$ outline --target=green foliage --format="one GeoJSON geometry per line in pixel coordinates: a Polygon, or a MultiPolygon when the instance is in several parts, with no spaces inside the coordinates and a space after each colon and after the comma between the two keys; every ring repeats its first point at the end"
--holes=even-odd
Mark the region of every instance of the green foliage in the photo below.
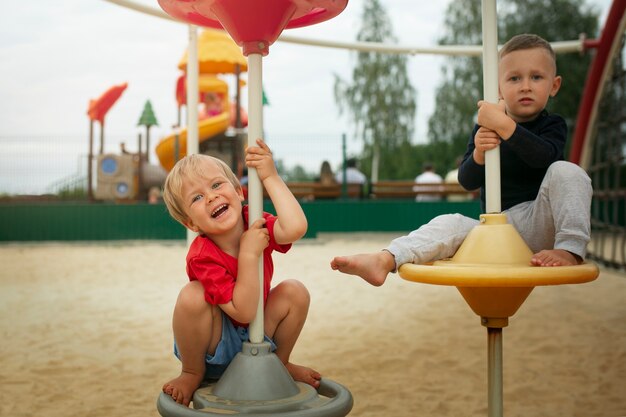
{"type": "MultiPolygon", "coordinates": [[[[476,111],[476,103],[483,97],[482,62],[479,58],[454,57],[448,59],[448,65],[444,72],[444,82],[436,91],[436,108],[429,121],[429,138],[433,143],[443,141],[452,144],[451,152],[463,153],[471,131],[476,111]]],[[[551,42],[577,39],[582,32],[592,37],[597,36],[598,24],[598,12],[584,5],[583,0],[558,0],[547,2],[540,0],[530,0],[523,2],[508,0],[498,1],[499,31],[499,44],[503,43],[514,35],[522,33],[534,33],[551,42]]],[[[563,116],[568,124],[571,138],[591,56],[587,54],[570,53],[557,55],[558,72],[563,78],[561,90],[549,104],[548,109],[563,116]]],[[[445,19],[446,33],[440,40],[440,44],[474,44],[478,45],[482,44],[480,3],[473,0],[456,0],[449,4],[445,19]]]]}
{"type": "MultiPolygon", "coordinates": [[[[539,0],[530,0],[526,2],[515,2],[509,1],[504,3],[507,7],[507,13],[504,20],[505,25],[504,40],[518,33],[535,33],[550,41],[557,41],[577,39],[582,33],[592,38],[598,36],[598,12],[585,5],[583,0],[557,0],[546,2],[539,0]]],[[[551,101],[548,106],[549,111],[557,113],[564,117],[569,128],[569,138],[573,137],[577,114],[592,54],[569,53],[558,55],[557,60],[558,72],[563,78],[562,86],[558,94],[551,101]]]]}
{"type": "MultiPolygon", "coordinates": [[[[416,104],[415,98],[416,93],[410,82],[406,67],[407,58],[401,55],[370,52],[358,52],[357,62],[353,70],[351,84],[336,75],[334,90],[340,113],[348,112],[355,126],[355,135],[364,141],[366,151],[372,158],[377,152],[381,157],[379,166],[384,167],[394,162],[382,159],[382,155],[392,154],[400,147],[409,142],[413,133],[416,104]]],[[[357,41],[395,43],[392,26],[387,14],[378,0],[366,0],[362,17],[362,25],[357,37],[357,41]]],[[[371,173],[371,160],[366,160],[361,166],[371,173]]]]}
{"type": "MultiPolygon", "coordinates": [[[[439,174],[443,176],[449,171],[455,168],[455,158],[460,155],[454,151],[449,143],[441,141],[424,144],[413,144],[406,142],[393,149],[384,147],[379,158],[386,163],[381,164],[379,175],[382,180],[412,180],[421,173],[424,163],[429,162],[435,164],[435,171],[439,174]]],[[[372,160],[371,147],[367,147],[359,158],[361,169],[367,177],[371,176],[371,166],[365,163],[372,160]]]]}
{"type": "Polygon", "coordinates": [[[312,181],[316,179],[317,173],[307,172],[305,168],[300,165],[296,165],[292,167],[287,168],[282,160],[277,160],[276,163],[277,170],[280,175],[284,181],[303,182],[312,181]]]}
{"type": "Polygon", "coordinates": [[[87,191],[83,188],[66,188],[59,190],[58,195],[59,199],[66,200],[86,200],[88,196],[87,195],[87,191]]]}
{"type": "MultiPolygon", "coordinates": [[[[472,124],[472,118],[476,111],[476,104],[482,95],[483,88],[482,75],[482,63],[480,57],[454,57],[447,59],[447,66],[442,69],[445,82],[436,89],[436,108],[428,123],[429,127],[428,137],[432,144],[443,142],[450,144],[451,160],[464,153],[472,124]]],[[[458,0],[451,3],[446,13],[445,21],[446,33],[440,40],[440,44],[449,45],[478,45],[482,44],[481,2],[470,0],[458,0]]],[[[436,165],[441,165],[440,161],[434,161],[436,165]]]]}

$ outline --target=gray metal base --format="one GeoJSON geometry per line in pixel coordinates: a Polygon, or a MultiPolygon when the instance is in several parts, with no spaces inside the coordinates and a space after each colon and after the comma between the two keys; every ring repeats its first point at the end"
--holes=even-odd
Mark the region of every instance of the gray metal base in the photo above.
{"type": "Polygon", "coordinates": [[[318,390],[305,383],[295,383],[278,357],[272,353],[269,343],[264,342],[259,344],[245,343],[242,350],[234,359],[218,382],[199,388],[195,393],[193,399],[194,410],[176,403],[168,394],[161,393],[157,401],[157,408],[162,417],[189,417],[235,415],[256,416],[266,416],[270,415],[295,417],[322,416],[342,417],[348,414],[352,408],[353,400],[350,392],[342,385],[323,378],[318,390]]]}
{"type": "Polygon", "coordinates": [[[495,328],[489,327],[488,330],[488,417],[503,417],[503,364],[502,341],[502,328],[495,328]]]}

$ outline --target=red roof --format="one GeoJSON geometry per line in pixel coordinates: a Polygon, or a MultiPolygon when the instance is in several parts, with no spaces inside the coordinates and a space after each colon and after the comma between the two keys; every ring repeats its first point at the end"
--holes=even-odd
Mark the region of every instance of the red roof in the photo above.
{"type": "Polygon", "coordinates": [[[119,98],[123,92],[127,87],[127,83],[117,85],[113,86],[103,93],[99,98],[90,100],[87,113],[91,121],[96,120],[103,124],[105,115],[113,105],[119,98]]]}

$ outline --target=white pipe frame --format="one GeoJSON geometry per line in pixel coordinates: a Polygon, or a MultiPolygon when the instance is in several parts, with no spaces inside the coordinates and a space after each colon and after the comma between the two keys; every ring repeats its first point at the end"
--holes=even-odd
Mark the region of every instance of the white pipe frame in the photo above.
{"type": "MultiPolygon", "coordinates": [[[[343,49],[365,52],[374,52],[413,55],[474,56],[481,56],[484,48],[480,45],[473,46],[469,45],[440,45],[432,47],[413,46],[405,45],[391,45],[382,43],[368,42],[345,42],[305,38],[281,34],[277,40],[283,42],[304,45],[328,48],[343,49]]],[[[138,4],[131,0],[103,0],[111,3],[143,13],[171,21],[175,22],[184,23],[174,19],[160,9],[150,7],[138,4]]],[[[551,42],[552,47],[556,53],[561,53],[582,52],[585,50],[584,43],[584,36],[576,40],[551,42]]]]}

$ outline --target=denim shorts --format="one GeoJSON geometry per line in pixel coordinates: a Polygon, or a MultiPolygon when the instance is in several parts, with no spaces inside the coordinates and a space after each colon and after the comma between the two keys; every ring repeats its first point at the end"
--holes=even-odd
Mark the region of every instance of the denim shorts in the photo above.
{"type": "MultiPolygon", "coordinates": [[[[248,341],[249,337],[248,328],[235,326],[226,314],[222,311],[222,337],[216,348],[214,355],[206,354],[205,361],[206,367],[204,380],[219,379],[237,353],[241,352],[242,348],[244,342],[248,341]]],[[[270,343],[272,352],[276,350],[276,346],[271,339],[265,336],[265,341],[270,343]]],[[[180,361],[180,354],[175,340],[174,343],[174,354],[180,361]]]]}

